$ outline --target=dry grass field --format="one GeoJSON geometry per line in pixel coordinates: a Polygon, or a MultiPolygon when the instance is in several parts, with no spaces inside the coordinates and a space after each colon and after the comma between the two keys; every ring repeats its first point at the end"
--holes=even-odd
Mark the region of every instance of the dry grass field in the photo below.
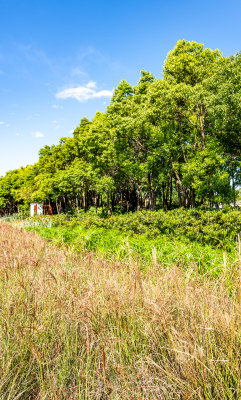
{"type": "Polygon", "coordinates": [[[174,265],[166,269],[156,263],[154,256],[152,265],[148,265],[145,271],[141,272],[137,261],[130,257],[126,263],[103,261],[89,252],[81,255],[70,254],[65,250],[52,246],[35,234],[30,234],[5,223],[0,223],[0,400],[33,399],[100,399],[161,399],[241,399],[241,321],[240,257],[231,266],[224,255],[224,268],[218,279],[213,279],[193,273],[189,274],[174,265]]]}

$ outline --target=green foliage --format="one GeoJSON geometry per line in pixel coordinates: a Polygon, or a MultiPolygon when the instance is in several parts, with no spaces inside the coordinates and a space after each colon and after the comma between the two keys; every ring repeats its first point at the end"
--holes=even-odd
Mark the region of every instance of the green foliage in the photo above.
{"type": "Polygon", "coordinates": [[[219,50],[211,50],[196,42],[180,40],[169,53],[165,62],[162,79],[155,79],[151,73],[142,70],[138,85],[132,86],[123,79],[114,91],[111,101],[105,113],[98,112],[90,122],[86,117],[81,120],[72,137],[63,137],[57,145],[46,146],[40,150],[38,162],[32,166],[8,172],[4,177],[0,178],[0,215],[17,212],[33,201],[46,202],[51,205],[55,213],[80,213],[81,208],[86,212],[92,207],[109,215],[118,211],[122,213],[132,211],[164,209],[169,210],[176,207],[193,208],[201,206],[214,207],[221,203],[227,204],[235,203],[241,183],[241,71],[240,54],[225,58],[219,50]]]}
{"type": "Polygon", "coordinates": [[[237,240],[237,236],[241,230],[241,212],[238,208],[234,209],[227,207],[220,210],[208,209],[196,209],[186,210],[182,208],[173,210],[167,213],[162,210],[155,212],[146,211],[131,213],[123,215],[114,215],[104,218],[100,215],[96,215],[93,211],[70,217],[63,214],[59,216],[47,217],[35,217],[29,221],[47,221],[51,220],[54,227],[64,226],[69,227],[73,227],[81,225],[85,228],[98,228],[119,230],[123,233],[134,234],[142,234],[147,235],[150,239],[162,234],[167,235],[171,234],[177,238],[184,236],[190,240],[194,240],[204,244],[208,244],[226,249],[237,240]]]}
{"type": "Polygon", "coordinates": [[[166,213],[162,211],[154,212],[146,211],[108,217],[104,218],[91,212],[71,217],[64,215],[49,217],[33,217],[23,224],[27,229],[36,231],[42,236],[56,244],[60,245],[64,244],[78,252],[91,251],[101,254],[108,259],[116,258],[122,260],[129,257],[130,253],[139,260],[140,264],[153,261],[153,252],[155,253],[156,261],[164,266],[175,265],[203,273],[214,275],[218,275],[223,266],[223,251],[228,253],[230,260],[234,261],[236,256],[237,236],[241,229],[241,211],[226,208],[222,210],[210,210],[194,209],[190,210],[178,209],[166,213]]]}
{"type": "Polygon", "coordinates": [[[216,63],[221,57],[221,52],[218,50],[204,49],[204,45],[193,41],[179,40],[176,45],[174,49],[169,52],[167,59],[164,66],[164,78],[173,80],[177,83],[182,83],[184,82],[193,86],[203,82],[205,78],[209,77],[211,73],[215,72],[216,63]]]}

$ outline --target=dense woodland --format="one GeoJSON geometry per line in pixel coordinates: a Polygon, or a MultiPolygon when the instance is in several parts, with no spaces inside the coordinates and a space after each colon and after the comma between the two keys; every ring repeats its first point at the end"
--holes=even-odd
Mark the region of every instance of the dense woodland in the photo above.
{"type": "Polygon", "coordinates": [[[107,213],[162,208],[168,210],[175,207],[191,208],[202,205],[214,206],[220,203],[235,203],[241,180],[241,53],[225,58],[219,50],[210,50],[197,42],[178,41],[174,49],[170,51],[164,65],[162,79],[156,79],[150,72],[142,71],[138,85],[132,86],[123,79],[115,91],[105,113],[97,112],[91,121],[84,117],[71,137],[63,137],[58,145],[46,146],[39,151],[39,160],[36,164],[8,172],[5,176],[0,178],[0,214],[8,214],[27,209],[32,201],[43,201],[52,205],[56,213],[86,211],[92,206],[107,213]]]}

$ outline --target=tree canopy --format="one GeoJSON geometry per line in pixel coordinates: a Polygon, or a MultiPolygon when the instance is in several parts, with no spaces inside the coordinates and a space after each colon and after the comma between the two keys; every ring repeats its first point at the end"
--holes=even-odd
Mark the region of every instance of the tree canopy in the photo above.
{"type": "Polygon", "coordinates": [[[79,212],[81,208],[87,211],[89,207],[101,208],[109,214],[114,210],[124,212],[145,209],[155,210],[157,208],[190,207],[235,202],[241,180],[241,53],[225,58],[220,51],[206,48],[202,44],[180,40],[167,56],[164,66],[162,79],[156,79],[150,72],[142,71],[139,82],[134,87],[123,79],[114,91],[111,101],[105,113],[97,112],[91,121],[84,117],[71,137],[62,138],[58,145],[46,146],[39,151],[39,161],[33,165],[11,171],[0,179],[0,214],[12,213],[26,208],[31,201],[42,201],[51,203],[56,212],[68,211],[79,212]]]}

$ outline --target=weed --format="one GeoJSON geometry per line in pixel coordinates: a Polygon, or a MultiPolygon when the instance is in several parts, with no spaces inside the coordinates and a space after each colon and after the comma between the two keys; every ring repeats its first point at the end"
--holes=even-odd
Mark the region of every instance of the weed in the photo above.
{"type": "Polygon", "coordinates": [[[124,261],[109,261],[87,252],[80,254],[54,247],[35,234],[16,229],[8,224],[0,223],[0,264],[1,268],[0,295],[0,399],[188,399],[237,399],[241,398],[240,373],[241,324],[240,301],[240,277],[238,255],[235,262],[231,264],[225,255],[223,261],[225,265],[216,278],[198,274],[191,274],[173,264],[163,268],[159,263],[157,253],[152,252],[153,261],[144,269],[140,270],[138,261],[131,249],[124,261]]]}

